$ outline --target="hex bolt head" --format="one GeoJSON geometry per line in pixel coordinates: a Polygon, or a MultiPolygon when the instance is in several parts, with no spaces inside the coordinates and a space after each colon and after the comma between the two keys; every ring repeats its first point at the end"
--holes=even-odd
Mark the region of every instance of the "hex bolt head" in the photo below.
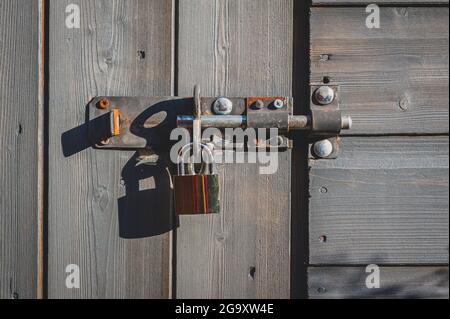
{"type": "Polygon", "coordinates": [[[314,96],[315,102],[316,102],[321,105],[328,105],[332,103],[334,101],[335,97],[335,93],[333,89],[331,87],[327,86],[321,86],[314,92],[314,96]]]}
{"type": "Polygon", "coordinates": [[[276,109],[282,109],[284,106],[284,101],[280,99],[278,99],[274,101],[273,104],[276,109]]]}
{"type": "Polygon", "coordinates": [[[222,97],[216,100],[213,105],[213,110],[215,114],[220,115],[230,115],[233,109],[233,104],[231,100],[222,97]]]}
{"type": "Polygon", "coordinates": [[[314,155],[315,155],[320,158],[326,158],[330,156],[333,152],[333,144],[328,140],[321,140],[323,141],[319,141],[314,144],[313,149],[314,155]]]}

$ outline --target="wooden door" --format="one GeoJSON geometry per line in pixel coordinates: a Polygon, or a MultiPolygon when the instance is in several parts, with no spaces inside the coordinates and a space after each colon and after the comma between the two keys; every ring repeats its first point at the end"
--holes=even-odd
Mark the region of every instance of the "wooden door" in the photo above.
{"type": "Polygon", "coordinates": [[[368,1],[358,0],[38,0],[0,0],[0,182],[0,298],[275,298],[448,297],[448,209],[449,205],[448,162],[448,99],[448,0],[380,0],[380,28],[366,27],[368,1]],[[220,164],[217,168],[222,180],[222,213],[214,216],[174,216],[170,159],[163,153],[155,166],[137,165],[138,152],[94,149],[88,138],[87,104],[96,96],[191,96],[194,84],[200,84],[203,97],[294,96],[296,114],[306,114],[310,108],[310,85],[338,85],[341,111],[353,117],[354,127],[340,137],[340,150],[337,159],[317,159],[311,155],[307,133],[290,132],[293,148],[279,153],[279,169],[274,175],[259,175],[257,164],[220,164]],[[381,288],[369,289],[365,283],[374,266],[378,267],[381,288]],[[67,280],[76,267],[80,274],[79,287],[68,287],[67,280]],[[79,9],[80,25],[67,23],[67,18],[79,9]]]}

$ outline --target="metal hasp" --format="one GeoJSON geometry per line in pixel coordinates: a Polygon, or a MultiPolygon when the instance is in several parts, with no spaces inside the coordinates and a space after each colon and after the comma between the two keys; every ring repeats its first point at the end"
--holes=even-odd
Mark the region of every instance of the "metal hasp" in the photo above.
{"type": "Polygon", "coordinates": [[[308,132],[312,142],[328,139],[336,145],[333,152],[327,156],[316,156],[322,158],[333,158],[337,155],[338,143],[337,135],[343,130],[350,129],[352,124],[351,118],[341,114],[339,107],[339,86],[311,86],[311,109],[308,115],[293,115],[293,99],[289,97],[249,97],[245,98],[211,97],[200,97],[200,91],[197,86],[193,97],[184,98],[178,97],[98,97],[93,99],[88,107],[89,121],[88,126],[89,136],[92,144],[101,149],[153,149],[168,148],[170,144],[170,133],[176,127],[188,128],[193,130],[194,139],[201,141],[200,137],[202,129],[211,128],[223,129],[228,128],[277,128],[284,142],[279,144],[278,148],[291,147],[291,142],[287,136],[288,132],[294,130],[303,130],[308,132]]]}

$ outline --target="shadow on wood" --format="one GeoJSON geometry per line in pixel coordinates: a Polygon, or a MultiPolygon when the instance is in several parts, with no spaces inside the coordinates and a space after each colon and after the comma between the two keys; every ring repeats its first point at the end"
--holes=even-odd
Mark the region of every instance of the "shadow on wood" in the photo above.
{"type": "MultiPolygon", "coordinates": [[[[106,128],[103,130],[107,132],[110,119],[109,114],[105,114],[89,122],[87,114],[85,123],[62,134],[61,138],[61,142],[63,153],[66,158],[70,157],[91,147],[92,143],[89,137],[89,126],[93,125],[106,128]]],[[[100,141],[106,137],[101,135],[93,137],[96,141],[100,141]]]]}
{"type": "Polygon", "coordinates": [[[173,210],[173,190],[170,169],[172,165],[168,150],[171,144],[170,135],[176,124],[176,116],[180,110],[173,101],[164,101],[156,104],[146,109],[130,124],[130,132],[146,139],[146,149],[153,151],[158,158],[157,163],[143,164],[139,165],[139,151],[130,159],[122,171],[122,179],[125,184],[126,195],[118,200],[119,214],[119,229],[121,238],[141,238],[161,235],[178,227],[178,221],[175,217],[173,210]]]}
{"type": "Polygon", "coordinates": [[[119,227],[120,237],[130,239],[150,237],[160,235],[170,231],[178,227],[178,222],[173,213],[172,203],[173,201],[173,195],[169,168],[171,164],[168,156],[160,155],[158,162],[153,166],[143,164],[138,166],[138,153],[136,153],[128,162],[122,171],[122,179],[125,184],[126,194],[124,197],[118,199],[119,217],[119,227]]]}
{"type": "MultiPolygon", "coordinates": [[[[158,158],[157,162],[140,164],[140,158],[142,150],[138,150],[126,164],[121,173],[121,182],[125,187],[125,196],[118,199],[119,234],[121,238],[132,239],[143,238],[161,235],[174,229],[178,226],[178,222],[173,212],[173,195],[170,169],[172,165],[169,155],[169,150],[171,145],[170,134],[176,124],[176,118],[180,110],[179,103],[171,101],[164,101],[148,107],[130,124],[130,133],[146,139],[146,152],[153,153],[158,158]]],[[[74,155],[93,146],[95,142],[105,139],[104,132],[108,132],[110,119],[108,113],[89,121],[87,106],[86,117],[86,123],[62,134],[61,140],[63,153],[66,158],[74,155]],[[88,130],[91,125],[100,128],[95,130],[88,130]],[[97,136],[92,136],[92,132],[96,132],[97,136]]],[[[105,152],[116,152],[121,150],[98,150],[105,152]]]]}

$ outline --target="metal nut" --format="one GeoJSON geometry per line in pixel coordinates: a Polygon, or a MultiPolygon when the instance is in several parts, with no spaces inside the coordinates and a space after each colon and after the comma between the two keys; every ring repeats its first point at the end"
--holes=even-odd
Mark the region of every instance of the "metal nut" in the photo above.
{"type": "Polygon", "coordinates": [[[334,101],[335,97],[335,93],[333,89],[331,87],[327,86],[321,86],[316,90],[314,94],[315,102],[316,102],[321,105],[328,105],[332,103],[334,101]]]}
{"type": "Polygon", "coordinates": [[[333,144],[328,140],[321,140],[323,141],[319,141],[314,144],[313,149],[314,155],[315,155],[320,158],[326,158],[330,156],[333,152],[333,144]]]}
{"type": "Polygon", "coordinates": [[[280,99],[278,99],[274,101],[273,104],[276,109],[280,109],[284,107],[284,101],[280,99]]]}
{"type": "Polygon", "coordinates": [[[222,98],[217,99],[214,103],[213,108],[214,113],[218,115],[230,115],[233,109],[233,104],[231,100],[222,97],[222,98]]]}

